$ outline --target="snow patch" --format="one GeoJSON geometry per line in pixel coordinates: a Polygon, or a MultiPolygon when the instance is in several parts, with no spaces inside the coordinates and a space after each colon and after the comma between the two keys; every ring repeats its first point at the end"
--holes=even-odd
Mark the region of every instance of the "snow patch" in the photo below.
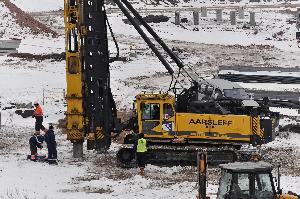
{"type": "Polygon", "coordinates": [[[64,6],[64,1],[62,0],[55,1],[53,0],[12,0],[10,1],[19,7],[23,10],[27,12],[34,12],[49,11],[58,10],[62,10],[64,6]]]}

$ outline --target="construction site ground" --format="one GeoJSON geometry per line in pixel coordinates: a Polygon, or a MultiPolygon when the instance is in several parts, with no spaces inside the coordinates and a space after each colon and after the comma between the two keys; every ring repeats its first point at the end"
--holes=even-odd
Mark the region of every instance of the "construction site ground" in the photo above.
{"type": "MultiPolygon", "coordinates": [[[[22,38],[22,42],[17,54],[9,56],[0,57],[0,101],[1,105],[0,154],[0,198],[93,198],[114,199],[155,198],[159,199],[184,198],[188,199],[197,197],[197,178],[196,167],[161,167],[147,164],[145,177],[138,176],[138,168],[125,169],[118,166],[116,160],[116,153],[121,144],[114,140],[109,151],[105,154],[84,150],[84,159],[72,159],[72,144],[66,140],[66,135],[62,133],[63,129],[55,128],[58,147],[58,165],[56,166],[41,162],[33,162],[26,160],[29,150],[28,141],[34,130],[34,118],[24,118],[14,113],[18,109],[26,109],[23,105],[34,101],[38,99],[42,104],[45,114],[45,124],[53,123],[58,126],[58,121],[65,118],[66,104],[64,97],[66,88],[65,67],[65,61],[60,58],[65,49],[63,20],[62,11],[51,11],[30,13],[31,17],[50,28],[58,34],[53,37],[49,32],[37,34],[29,29],[20,27],[9,10],[0,8],[0,15],[8,15],[0,21],[10,25],[11,30],[5,32],[4,36],[10,37],[12,32],[16,32],[15,37],[22,38]]],[[[192,67],[202,77],[212,77],[217,71],[219,65],[244,65],[264,67],[299,67],[300,60],[299,51],[293,34],[294,26],[285,22],[292,15],[276,11],[268,11],[258,15],[258,25],[256,29],[252,28],[244,30],[230,27],[228,20],[221,24],[216,24],[213,19],[213,13],[209,14],[208,19],[201,22],[201,31],[193,31],[194,26],[190,22],[183,25],[185,29],[172,23],[174,19],[173,13],[166,12],[170,18],[169,22],[151,25],[171,48],[176,50],[185,63],[192,67]],[[285,31],[284,38],[272,37],[272,34],[278,33],[281,29],[285,31]],[[265,39],[271,37],[271,41],[265,39]]],[[[122,60],[111,64],[111,87],[120,112],[129,113],[135,94],[145,90],[156,91],[166,91],[169,87],[171,79],[162,65],[130,25],[124,24],[118,13],[110,13],[109,19],[119,44],[122,60]]],[[[281,132],[275,141],[257,148],[265,160],[275,165],[281,164],[282,177],[281,182],[284,192],[291,190],[300,194],[300,132],[281,132]]],[[[276,108],[283,115],[279,125],[284,126],[289,124],[296,125],[300,122],[299,113],[295,110],[276,108]]],[[[218,185],[219,168],[208,168],[208,192],[215,199],[218,185]]],[[[290,85],[268,84],[268,90],[299,92],[300,85],[290,85]]],[[[266,86],[259,84],[242,84],[248,88],[263,90],[266,86]]],[[[117,54],[110,36],[109,46],[112,57],[117,54]]],[[[182,83],[187,85],[188,81],[181,77],[182,83]]],[[[46,154],[46,146],[39,153],[46,154]]]]}

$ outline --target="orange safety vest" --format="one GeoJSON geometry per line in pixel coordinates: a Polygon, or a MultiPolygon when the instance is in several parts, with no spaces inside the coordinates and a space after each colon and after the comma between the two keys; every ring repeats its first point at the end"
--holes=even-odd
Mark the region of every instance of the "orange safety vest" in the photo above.
{"type": "Polygon", "coordinates": [[[34,113],[35,116],[43,116],[43,112],[42,109],[40,105],[38,105],[35,110],[34,113]]]}

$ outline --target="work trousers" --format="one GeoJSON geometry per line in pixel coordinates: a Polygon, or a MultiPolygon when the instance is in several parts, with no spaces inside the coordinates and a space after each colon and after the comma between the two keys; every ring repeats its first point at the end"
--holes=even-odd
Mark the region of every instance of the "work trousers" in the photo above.
{"type": "Polygon", "coordinates": [[[37,147],[30,146],[31,156],[30,155],[30,160],[35,161],[36,161],[37,149],[37,147]]]}
{"type": "Polygon", "coordinates": [[[138,167],[143,168],[145,168],[146,158],[146,152],[137,152],[136,155],[138,167]]]}
{"type": "Polygon", "coordinates": [[[56,143],[52,143],[54,144],[47,145],[48,149],[48,159],[49,163],[54,162],[56,162],[57,158],[57,154],[56,143]]]}
{"type": "Polygon", "coordinates": [[[43,116],[35,116],[36,121],[35,126],[35,130],[38,131],[43,130],[44,132],[45,128],[42,123],[43,123],[43,116]]]}

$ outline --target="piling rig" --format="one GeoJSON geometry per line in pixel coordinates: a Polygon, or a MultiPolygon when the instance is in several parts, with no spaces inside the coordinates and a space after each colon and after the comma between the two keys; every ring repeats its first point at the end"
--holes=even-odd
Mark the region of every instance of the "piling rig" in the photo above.
{"type": "Polygon", "coordinates": [[[134,115],[127,123],[122,123],[117,116],[117,110],[110,86],[110,76],[109,63],[116,60],[119,54],[114,58],[109,57],[107,34],[109,30],[118,50],[117,43],[107,17],[104,0],[65,0],[66,65],[67,85],[67,93],[66,97],[67,103],[67,137],[73,144],[73,157],[83,157],[83,142],[87,138],[87,148],[103,152],[109,148],[113,137],[118,135],[125,129],[130,129],[124,140],[124,144],[117,154],[118,160],[122,166],[130,166],[134,164],[135,155],[132,145],[139,133],[144,133],[150,145],[147,155],[149,163],[168,164],[196,164],[197,151],[210,147],[209,162],[220,163],[235,161],[238,157],[238,151],[242,144],[258,144],[268,141],[267,134],[274,127],[276,116],[266,107],[260,107],[251,99],[229,97],[224,94],[225,90],[216,86],[216,81],[221,81],[233,91],[237,89],[231,82],[224,80],[206,80],[202,78],[185,65],[178,57],[143,19],[127,0],[113,0],[168,71],[175,83],[179,83],[178,76],[184,73],[191,82],[192,86],[186,89],[183,85],[179,92],[174,84],[172,88],[175,95],[167,92],[143,92],[135,96],[135,106],[134,115]],[[172,67],[139,25],[144,27],[157,43],[177,65],[179,72],[175,75],[172,67]],[[260,115],[266,116],[265,121],[269,124],[264,126],[260,115]]]}

